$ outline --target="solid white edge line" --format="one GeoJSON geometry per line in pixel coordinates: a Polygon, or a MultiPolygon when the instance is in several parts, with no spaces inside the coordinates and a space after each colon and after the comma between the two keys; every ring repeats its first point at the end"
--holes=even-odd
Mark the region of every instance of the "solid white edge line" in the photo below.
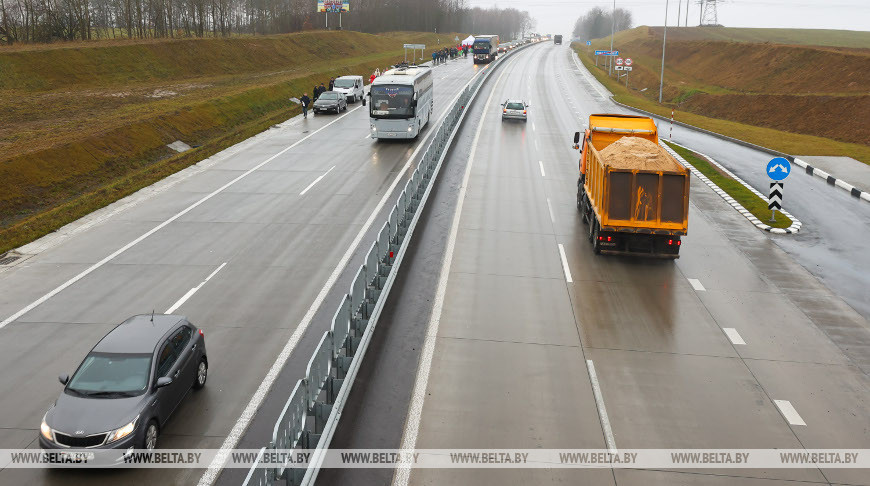
{"type": "Polygon", "coordinates": [[[566,255],[564,248],[562,244],[558,244],[561,261],[563,268],[565,276],[566,282],[573,283],[572,275],[571,274],[566,255]]]}
{"type": "Polygon", "coordinates": [[[555,219],[552,207],[551,202],[549,198],[546,198],[547,202],[548,209],[550,218],[552,223],[555,223],[555,219]]]}
{"type": "MultiPolygon", "coordinates": [[[[198,482],[198,486],[209,486],[213,484],[229,456],[230,450],[235,448],[263,401],[270,391],[281,370],[310,324],[317,310],[321,305],[378,215],[385,205],[418,154],[427,144],[425,137],[410,156],[389,187],[331,274],[299,324],[292,334],[272,365],[266,375],[221,446],[219,451],[198,482]]],[[[435,124],[440,123],[448,113],[448,109],[444,109],[435,124]]],[[[461,89],[446,107],[454,105],[461,94],[461,89]]]]}
{"type": "Polygon", "coordinates": [[[323,174],[318,177],[305,188],[299,195],[302,196],[306,193],[320,181],[330,172],[336,167],[334,166],[333,166],[329,169],[323,174]]]}
{"type": "Polygon", "coordinates": [[[224,262],[208,275],[200,284],[193,288],[189,290],[186,294],[167,310],[164,314],[171,314],[187,301],[194,294],[206,283],[213,277],[222,269],[227,265],[227,262],[224,262]]]}
{"type": "Polygon", "coordinates": [[[699,291],[706,291],[705,287],[702,284],[699,279],[689,278],[687,278],[688,281],[694,289],[694,290],[699,291]]]}
{"type": "Polygon", "coordinates": [[[539,161],[540,172],[542,177],[546,177],[544,166],[542,161],[539,161]]]}
{"type": "MultiPolygon", "coordinates": [[[[431,316],[427,328],[424,344],[422,348],[413,391],[402,437],[401,448],[405,450],[415,449],[428,383],[440,320],[445,298],[449,274],[456,242],[463,205],[480,136],[489,107],[499,84],[503,77],[509,70],[507,65],[495,82],[483,110],[472,144],[466,168],[457,198],[457,206],[453,217],[440,273],[431,316]]],[[[396,468],[391,486],[407,486],[410,481],[411,470],[407,468],[396,468]]],[[[511,66],[516,62],[512,61],[511,66]]]]}
{"type": "Polygon", "coordinates": [[[594,398],[598,409],[598,413],[607,447],[611,453],[616,453],[617,449],[613,432],[609,420],[599,382],[595,369],[593,361],[587,359],[587,367],[589,376],[593,391],[594,398]]]}
{"type": "Polygon", "coordinates": [[[723,328],[724,332],[733,344],[738,345],[746,345],[746,343],[739,333],[735,328],[723,328]]]}
{"type": "Polygon", "coordinates": [[[101,267],[134,246],[178,219],[259,169],[333,124],[339,121],[362,106],[351,110],[270,157],[197,201],[137,238],[86,269],[6,319],[0,322],[0,330],[25,314],[101,267]]]}
{"type": "Polygon", "coordinates": [[[792,425],[806,426],[805,422],[793,406],[788,400],[774,400],[774,402],[780,411],[784,418],[792,425]]]}

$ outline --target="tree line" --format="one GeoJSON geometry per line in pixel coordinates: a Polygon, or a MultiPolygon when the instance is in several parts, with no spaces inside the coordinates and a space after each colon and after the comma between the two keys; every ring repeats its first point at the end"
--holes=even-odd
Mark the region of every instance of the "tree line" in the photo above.
{"type": "MultiPolygon", "coordinates": [[[[242,34],[274,34],[326,28],[327,14],[317,13],[317,0],[0,0],[0,43],[34,43],[67,40],[197,37],[223,37],[242,34]]],[[[527,12],[509,8],[470,8],[466,0],[350,0],[350,12],[341,16],[342,28],[371,33],[401,30],[439,32],[467,32],[497,34],[505,38],[516,38],[535,24],[527,12]]],[[[339,14],[328,14],[329,28],[338,28],[339,14]]]]}
{"type": "Polygon", "coordinates": [[[595,7],[576,20],[573,31],[573,36],[585,40],[589,40],[611,36],[611,29],[615,32],[630,29],[633,23],[631,12],[621,8],[614,9],[616,11],[605,10],[600,7],[595,7]]]}

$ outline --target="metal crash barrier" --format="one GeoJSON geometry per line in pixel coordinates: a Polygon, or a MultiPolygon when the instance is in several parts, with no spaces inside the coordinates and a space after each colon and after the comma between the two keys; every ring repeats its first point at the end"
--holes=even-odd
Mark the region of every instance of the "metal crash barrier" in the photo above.
{"type": "MultiPolygon", "coordinates": [[[[369,250],[351,285],[349,293],[343,297],[334,315],[330,330],[325,332],[308,364],[305,377],[297,382],[274,427],[270,444],[261,450],[243,482],[243,486],[270,486],[279,481],[290,486],[309,486],[314,484],[323,460],[322,453],[328,448],[381,312],[406,250],[411,236],[449,148],[468,107],[493,69],[489,68],[473,78],[465,87],[438,127],[436,132],[369,250]],[[261,466],[260,461],[269,450],[315,449],[307,468],[292,468],[287,463],[277,468],[261,466]]],[[[489,66],[496,66],[520,48],[502,55],[489,66]]]]}

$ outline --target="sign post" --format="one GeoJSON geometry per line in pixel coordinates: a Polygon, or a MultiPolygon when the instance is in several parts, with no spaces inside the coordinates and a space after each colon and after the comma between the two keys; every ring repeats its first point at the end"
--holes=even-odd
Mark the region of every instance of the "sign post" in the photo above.
{"type": "Polygon", "coordinates": [[[632,71],[632,66],[633,60],[630,58],[625,58],[624,61],[624,71],[626,71],[625,76],[625,78],[626,88],[628,88],[628,72],[632,71]]]}
{"type": "Polygon", "coordinates": [[[775,214],[776,210],[782,210],[782,202],[784,189],[784,185],[783,181],[787,178],[791,170],[791,165],[789,161],[782,157],[775,157],[767,165],[766,170],[768,175],[772,181],[770,182],[769,201],[768,207],[772,211],[771,216],[771,222],[775,221],[775,214]]]}

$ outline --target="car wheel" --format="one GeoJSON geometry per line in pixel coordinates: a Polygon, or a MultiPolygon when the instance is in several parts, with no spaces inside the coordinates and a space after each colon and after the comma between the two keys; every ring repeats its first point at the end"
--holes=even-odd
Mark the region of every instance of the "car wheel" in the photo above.
{"type": "Polygon", "coordinates": [[[150,450],[154,450],[156,447],[159,434],[159,428],[156,421],[152,419],[146,426],[145,433],[143,438],[142,449],[150,450]]]}
{"type": "Polygon", "coordinates": [[[196,378],[193,387],[195,389],[200,389],[204,387],[206,383],[207,379],[208,371],[208,367],[207,362],[205,358],[201,358],[197,368],[196,378]]]}

